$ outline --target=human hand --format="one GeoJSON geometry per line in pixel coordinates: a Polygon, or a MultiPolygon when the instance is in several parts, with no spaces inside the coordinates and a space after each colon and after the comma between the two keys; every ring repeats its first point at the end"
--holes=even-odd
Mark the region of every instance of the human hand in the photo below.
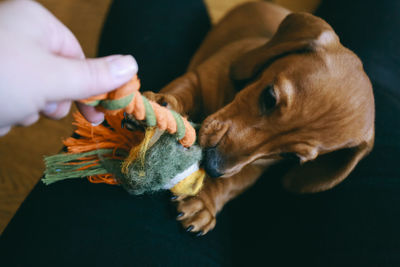
{"type": "MultiPolygon", "coordinates": [[[[82,99],[110,91],[129,81],[138,71],[137,63],[132,56],[115,55],[103,58],[91,59],[86,59],[79,43],[71,31],[41,5],[36,2],[27,0],[0,1],[0,136],[6,134],[13,125],[27,126],[37,121],[40,113],[56,120],[68,114],[72,101],[82,99]]],[[[77,103],[79,109],[86,119],[94,124],[102,122],[105,114],[97,111],[92,107],[77,103]]]]}

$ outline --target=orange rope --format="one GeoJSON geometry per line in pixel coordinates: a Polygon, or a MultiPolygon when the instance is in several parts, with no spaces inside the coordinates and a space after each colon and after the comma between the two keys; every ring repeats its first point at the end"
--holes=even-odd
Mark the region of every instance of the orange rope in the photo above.
{"type": "MultiPolygon", "coordinates": [[[[101,125],[94,127],[78,112],[73,115],[75,120],[74,125],[78,128],[74,131],[81,136],[79,138],[69,137],[64,141],[64,145],[67,146],[69,153],[81,153],[101,149],[111,149],[114,151],[106,156],[115,159],[123,160],[124,157],[116,154],[117,150],[124,151],[128,154],[132,147],[139,145],[144,137],[144,133],[140,131],[131,131],[121,127],[121,121],[123,118],[123,111],[114,115],[105,114],[105,118],[110,127],[106,127],[101,125]]],[[[118,184],[118,182],[112,174],[101,174],[87,177],[90,182],[97,183],[118,184]]],[[[79,161],[67,163],[70,165],[76,165],[84,163],[92,162],[94,163],[80,168],[78,169],[81,170],[97,165],[100,160],[96,155],[79,158],[79,161]]]]}
{"type": "MultiPolygon", "coordinates": [[[[109,93],[89,98],[85,100],[81,100],[81,102],[87,104],[99,100],[117,100],[134,93],[134,96],[128,105],[121,109],[115,110],[107,110],[100,106],[96,106],[96,109],[110,115],[115,115],[123,111],[129,114],[133,114],[136,119],[141,120],[145,120],[146,112],[142,97],[139,91],[140,85],[140,81],[136,75],[132,80],[119,88],[109,93]]],[[[168,131],[171,135],[177,132],[177,125],[175,120],[170,111],[166,108],[153,101],[149,101],[154,111],[156,117],[157,125],[159,129],[168,131]]],[[[179,141],[183,146],[188,147],[194,143],[196,138],[196,132],[186,118],[182,118],[186,129],[184,137],[179,141]]],[[[100,125],[99,127],[105,127],[100,125]]]]}
{"type": "Polygon", "coordinates": [[[119,184],[117,180],[114,178],[112,174],[101,174],[103,175],[89,176],[88,179],[91,183],[104,183],[112,185],[116,185],[119,184]]]}

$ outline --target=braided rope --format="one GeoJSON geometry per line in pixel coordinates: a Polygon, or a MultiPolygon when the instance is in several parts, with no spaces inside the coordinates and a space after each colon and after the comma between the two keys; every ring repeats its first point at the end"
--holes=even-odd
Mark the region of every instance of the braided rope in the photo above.
{"type": "Polygon", "coordinates": [[[185,147],[189,147],[195,142],[196,136],[196,132],[190,123],[183,117],[176,112],[160,105],[157,103],[148,99],[140,94],[139,90],[140,86],[140,81],[136,75],[130,82],[111,92],[79,101],[87,105],[94,106],[99,110],[107,114],[115,115],[122,110],[129,114],[131,114],[138,120],[146,120],[147,126],[152,127],[156,126],[161,130],[165,130],[171,134],[175,134],[180,143],[185,147]]]}

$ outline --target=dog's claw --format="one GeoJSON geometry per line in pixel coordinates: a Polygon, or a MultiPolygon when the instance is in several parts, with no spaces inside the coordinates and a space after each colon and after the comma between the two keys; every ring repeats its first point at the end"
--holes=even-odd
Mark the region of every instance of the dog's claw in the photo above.
{"type": "Polygon", "coordinates": [[[179,197],[177,196],[175,196],[175,195],[170,198],[171,200],[175,200],[179,197]]]}
{"type": "Polygon", "coordinates": [[[204,188],[198,195],[189,197],[179,198],[177,200],[177,211],[178,215],[176,218],[176,220],[181,222],[183,227],[187,232],[191,232],[195,235],[199,236],[203,236],[213,229],[215,227],[216,221],[215,203],[206,190],[208,188],[204,188]]]}
{"type": "Polygon", "coordinates": [[[125,128],[126,120],[125,118],[121,120],[121,128],[125,128]]]}

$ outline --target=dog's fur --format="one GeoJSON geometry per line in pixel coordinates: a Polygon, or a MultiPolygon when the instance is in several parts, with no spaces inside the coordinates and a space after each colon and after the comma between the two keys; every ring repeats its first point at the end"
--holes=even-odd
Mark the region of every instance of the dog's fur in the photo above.
{"type": "Polygon", "coordinates": [[[256,2],[242,5],[234,9],[210,32],[193,58],[186,74],[173,81],[158,94],[148,93],[148,97],[159,102],[167,101],[173,109],[196,120],[204,120],[199,136],[200,143],[205,149],[205,168],[211,176],[223,175],[221,179],[207,178],[204,187],[197,197],[178,197],[178,210],[183,226],[194,232],[205,234],[215,226],[216,213],[221,210],[225,203],[254,183],[271,163],[288,156],[298,158],[298,162],[283,178],[283,186],[290,191],[302,193],[317,192],[332,188],[346,178],[356,165],[372,148],[374,137],[374,102],[371,84],[358,57],[340,44],[338,37],[330,26],[323,20],[307,13],[290,13],[285,9],[266,2],[256,2]]]}

